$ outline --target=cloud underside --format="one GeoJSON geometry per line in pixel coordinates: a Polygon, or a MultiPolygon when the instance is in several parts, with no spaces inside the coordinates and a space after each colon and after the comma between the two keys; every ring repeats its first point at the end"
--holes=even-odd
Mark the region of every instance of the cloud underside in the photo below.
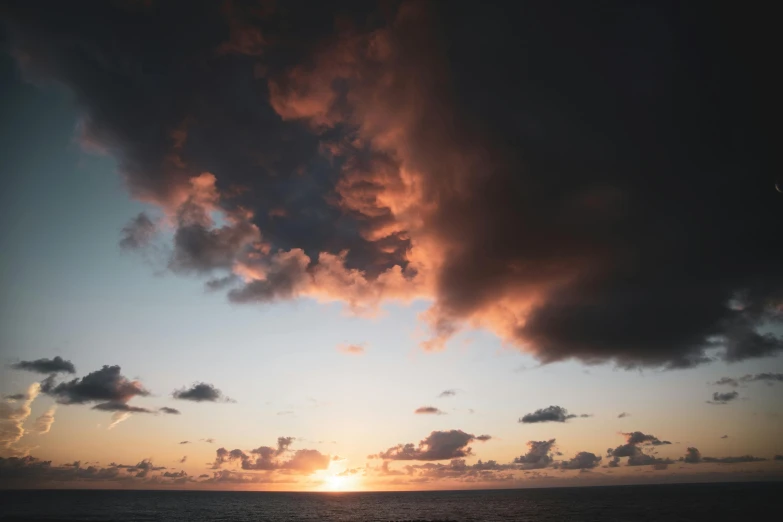
{"type": "MultiPolygon", "coordinates": [[[[703,45],[689,46],[691,32],[724,25],[704,20],[696,6],[685,6],[674,20],[661,10],[654,29],[635,3],[622,4],[610,21],[597,11],[574,5],[570,24],[561,24],[563,14],[544,1],[519,17],[493,7],[410,2],[376,13],[371,3],[334,25],[338,8],[325,1],[304,9],[255,10],[209,2],[184,8],[175,3],[106,2],[74,5],[58,1],[42,12],[29,2],[16,0],[5,9],[12,48],[29,76],[54,79],[72,90],[81,113],[80,140],[86,148],[114,156],[132,197],[156,205],[176,228],[165,266],[176,273],[205,277],[210,288],[224,291],[235,303],[263,303],[307,297],[344,303],[355,313],[371,313],[384,301],[427,297],[434,302],[424,317],[432,332],[425,349],[439,349],[467,324],[483,326],[546,363],[574,358],[590,363],[613,361],[622,366],[689,367],[717,356],[729,362],[780,353],[783,339],[757,328],[782,319],[783,275],[776,241],[783,205],[757,152],[759,127],[751,124],[752,111],[726,111],[714,85],[729,86],[736,99],[754,99],[751,82],[735,82],[752,63],[742,59],[752,43],[731,33],[701,32],[703,45]],[[716,112],[726,129],[744,129],[742,141],[713,130],[716,112]],[[699,105],[669,87],[676,75],[677,83],[700,97],[699,105]],[[548,43],[579,36],[578,48],[548,43]],[[465,31],[492,34],[492,38],[464,38],[465,31]],[[728,40],[738,52],[720,52],[728,40]],[[518,48],[530,50],[520,62],[518,48]]],[[[149,248],[160,240],[155,218],[136,216],[123,231],[121,242],[125,249],[149,248]]]]}

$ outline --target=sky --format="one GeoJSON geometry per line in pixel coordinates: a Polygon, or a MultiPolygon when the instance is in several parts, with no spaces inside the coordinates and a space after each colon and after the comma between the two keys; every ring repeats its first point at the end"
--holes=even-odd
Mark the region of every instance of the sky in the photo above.
{"type": "Polygon", "coordinates": [[[783,219],[783,180],[770,173],[762,117],[764,31],[740,41],[720,23],[731,17],[734,28],[750,22],[742,14],[673,3],[552,3],[384,2],[168,2],[123,0],[62,5],[10,1],[0,11],[0,396],[0,487],[167,488],[319,491],[496,488],[704,481],[783,479],[783,277],[779,227],[783,219]]]}

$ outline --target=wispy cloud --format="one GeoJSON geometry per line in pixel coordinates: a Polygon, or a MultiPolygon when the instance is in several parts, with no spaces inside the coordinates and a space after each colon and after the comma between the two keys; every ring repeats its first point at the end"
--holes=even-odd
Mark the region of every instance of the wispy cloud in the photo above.
{"type": "Polygon", "coordinates": [[[445,415],[446,413],[439,409],[435,407],[429,406],[418,407],[414,412],[416,414],[426,414],[445,415]]]}
{"type": "Polygon", "coordinates": [[[10,366],[15,369],[39,373],[45,374],[60,373],[68,373],[72,374],[76,372],[75,366],[69,361],[65,360],[59,356],[56,356],[52,359],[43,358],[31,361],[22,361],[10,366]]]}
{"type": "Polygon", "coordinates": [[[349,355],[363,355],[366,350],[364,344],[341,344],[337,346],[337,350],[341,353],[349,355]]]}

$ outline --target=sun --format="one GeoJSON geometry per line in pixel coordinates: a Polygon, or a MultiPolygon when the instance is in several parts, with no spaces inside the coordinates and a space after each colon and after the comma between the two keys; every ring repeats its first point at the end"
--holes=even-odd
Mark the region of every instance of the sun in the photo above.
{"type": "Polygon", "coordinates": [[[355,474],[339,474],[335,473],[335,474],[325,476],[320,489],[324,491],[342,492],[343,491],[358,491],[362,490],[360,477],[355,474]]]}
{"type": "Polygon", "coordinates": [[[348,481],[346,476],[333,475],[326,477],[326,485],[328,490],[335,491],[341,491],[345,490],[348,481]]]}

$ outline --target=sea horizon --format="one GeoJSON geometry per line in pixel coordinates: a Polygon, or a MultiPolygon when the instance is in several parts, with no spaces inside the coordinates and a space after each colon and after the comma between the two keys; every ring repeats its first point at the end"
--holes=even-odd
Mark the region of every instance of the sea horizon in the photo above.
{"type": "Polygon", "coordinates": [[[0,488],[0,493],[20,491],[79,491],[112,492],[124,491],[131,492],[187,492],[247,493],[298,494],[320,494],[331,495],[387,493],[391,494],[404,493],[449,493],[536,490],[546,489],[571,490],[610,488],[626,488],[668,486],[711,485],[739,485],[779,483],[783,485],[783,478],[776,477],[748,480],[697,480],[658,482],[630,482],[626,481],[609,484],[559,485],[531,485],[507,487],[478,488],[426,489],[345,490],[280,490],[250,489],[184,488],[165,486],[153,488],[119,487],[113,488],[99,487],[101,488],[76,487],[68,485],[61,487],[47,487],[43,488],[31,487],[0,488]]]}

